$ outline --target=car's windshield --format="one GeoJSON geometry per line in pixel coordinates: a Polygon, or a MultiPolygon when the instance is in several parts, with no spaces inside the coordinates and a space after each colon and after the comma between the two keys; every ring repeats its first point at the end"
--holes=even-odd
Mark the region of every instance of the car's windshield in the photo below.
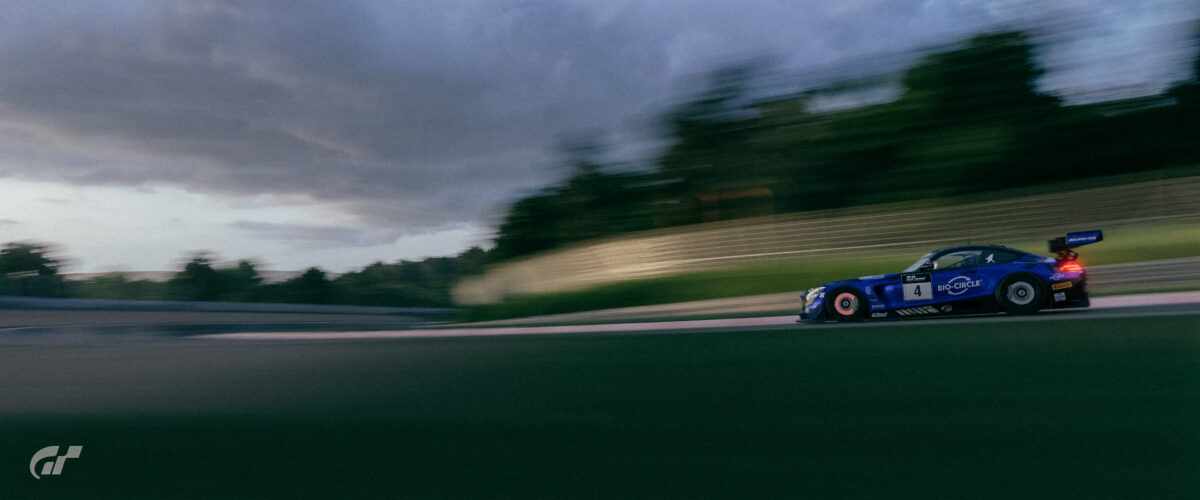
{"type": "Polygon", "coordinates": [[[912,264],[903,270],[903,272],[913,272],[919,270],[921,266],[929,263],[930,259],[935,253],[931,252],[922,257],[912,264]]]}

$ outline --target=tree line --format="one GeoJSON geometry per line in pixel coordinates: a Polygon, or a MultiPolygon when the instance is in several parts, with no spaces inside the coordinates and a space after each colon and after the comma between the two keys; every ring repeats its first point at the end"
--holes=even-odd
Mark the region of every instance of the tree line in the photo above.
{"type": "MultiPolygon", "coordinates": [[[[761,95],[762,65],[752,61],[714,71],[704,91],[660,117],[668,145],[647,165],[635,170],[603,163],[592,147],[566,148],[570,177],[511,204],[498,230],[493,257],[501,261],[577,242],[626,232],[754,216],[909,200],[962,197],[985,191],[1200,163],[1200,84],[1196,78],[1180,82],[1161,95],[1069,106],[1058,97],[1039,92],[1035,84],[1044,72],[1033,56],[1036,47],[1027,32],[1009,31],[982,34],[926,56],[892,80],[897,96],[884,102],[831,109],[820,104],[832,95],[853,98],[868,85],[852,80],[787,95],[761,95]]],[[[1193,75],[1200,73],[1199,56],[1193,63],[1193,75]]]]}
{"type": "Polygon", "coordinates": [[[66,280],[59,272],[63,260],[53,245],[33,242],[11,242],[0,249],[0,295],[107,299],[258,302],[353,305],[399,307],[449,307],[453,305],[450,289],[461,277],[481,273],[488,258],[486,251],[476,247],[455,256],[391,263],[376,262],[362,269],[333,277],[317,267],[309,268],[298,276],[278,283],[266,283],[253,261],[243,260],[222,266],[208,253],[196,253],[167,281],[130,279],[123,273],[109,273],[81,281],[66,280]]]}

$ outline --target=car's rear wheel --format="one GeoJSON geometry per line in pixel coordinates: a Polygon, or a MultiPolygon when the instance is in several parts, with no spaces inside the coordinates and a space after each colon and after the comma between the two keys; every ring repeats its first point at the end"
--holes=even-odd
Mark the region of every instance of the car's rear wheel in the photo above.
{"type": "Polygon", "coordinates": [[[1046,302],[1047,294],[1045,286],[1037,276],[1026,273],[1017,273],[1005,277],[1000,283],[996,290],[996,300],[1001,310],[1010,314],[1032,314],[1040,310],[1046,302]]]}
{"type": "Polygon", "coordinates": [[[826,295],[826,310],[829,318],[836,321],[859,321],[866,317],[867,303],[864,295],[856,289],[848,287],[843,287],[834,290],[826,295]]]}

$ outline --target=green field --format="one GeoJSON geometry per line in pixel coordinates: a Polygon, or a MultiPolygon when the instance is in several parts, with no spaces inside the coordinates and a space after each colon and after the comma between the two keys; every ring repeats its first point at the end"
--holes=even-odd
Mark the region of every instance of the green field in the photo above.
{"type": "MultiPolygon", "coordinates": [[[[580,290],[513,297],[497,304],[473,307],[466,311],[467,321],[483,321],[614,308],[797,291],[831,281],[860,276],[897,272],[918,259],[923,252],[894,251],[850,258],[824,257],[779,260],[748,266],[613,283],[580,290]]],[[[1199,256],[1200,252],[1200,232],[1194,222],[1158,222],[1159,223],[1105,227],[1105,241],[1078,250],[1085,265],[1101,265],[1199,256]]],[[[990,242],[1046,255],[1046,240],[1002,241],[990,242]]],[[[1119,292],[1171,291],[1193,288],[1193,284],[1182,287],[1147,287],[1123,289],[1119,292]]],[[[1093,289],[1098,296],[1106,291],[1093,289]]]]}
{"type": "MultiPolygon", "coordinates": [[[[55,360],[60,366],[83,366],[97,377],[114,370],[144,377],[148,387],[159,387],[143,403],[88,412],[25,414],[0,411],[0,484],[8,497],[98,498],[327,497],[506,498],[1199,498],[1200,479],[1200,315],[1167,317],[986,323],[926,322],[899,325],[638,336],[528,336],[375,342],[119,344],[101,346],[6,349],[0,353],[55,360]],[[28,454],[50,443],[85,445],[84,457],[68,463],[68,475],[38,482],[27,475],[28,454]],[[219,368],[208,382],[187,375],[209,365],[219,368]],[[188,390],[165,392],[182,381],[188,390]]],[[[105,402],[104,394],[79,399],[105,402]]]]}

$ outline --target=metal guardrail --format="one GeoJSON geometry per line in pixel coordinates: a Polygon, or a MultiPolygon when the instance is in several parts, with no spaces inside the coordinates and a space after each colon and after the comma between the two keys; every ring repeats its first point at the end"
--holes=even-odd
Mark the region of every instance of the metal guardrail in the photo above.
{"type": "Polygon", "coordinates": [[[1158,220],[1200,221],[1200,176],[1196,176],[998,200],[949,204],[910,202],[754,218],[639,233],[530,257],[499,265],[480,278],[465,280],[454,291],[458,304],[478,304],[495,302],[507,296],[558,291],[610,282],[717,268],[773,259],[831,255],[854,256],[897,250],[923,251],[956,243],[1043,239],[1066,231],[1158,220]]]}
{"type": "Polygon", "coordinates": [[[1097,291],[1126,288],[1132,286],[1158,285],[1169,286],[1178,284],[1193,283],[1200,284],[1200,257],[1170,259],[1145,262],[1092,266],[1088,267],[1088,280],[1090,288],[1097,291]]]}
{"type": "MultiPolygon", "coordinates": [[[[630,307],[487,322],[479,325],[496,326],[582,322],[636,321],[705,317],[726,315],[779,314],[794,314],[799,312],[801,290],[790,292],[655,305],[630,307]]],[[[1200,257],[1121,264],[1088,266],[1089,289],[1093,292],[1102,294],[1128,290],[1153,290],[1158,287],[1170,287],[1174,285],[1193,285],[1200,290],[1200,257]]]]}

